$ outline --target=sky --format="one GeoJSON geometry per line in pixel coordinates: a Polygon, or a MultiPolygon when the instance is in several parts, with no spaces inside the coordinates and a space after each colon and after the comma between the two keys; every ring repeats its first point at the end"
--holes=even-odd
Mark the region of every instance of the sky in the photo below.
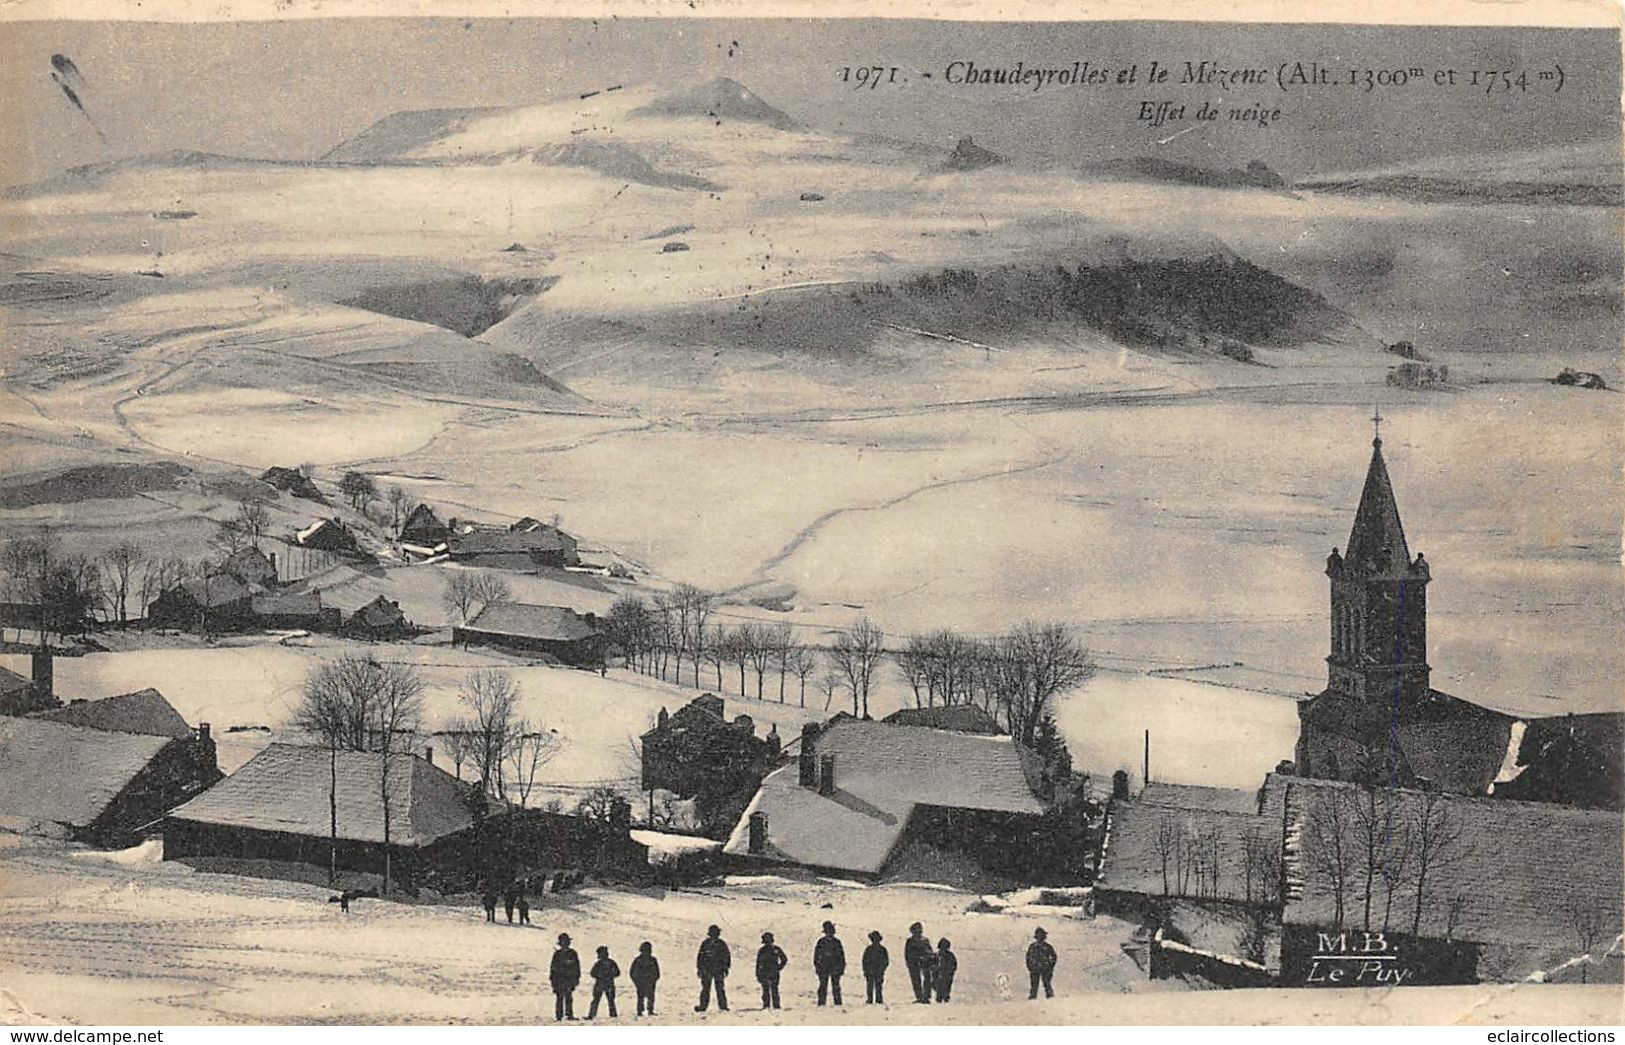
{"type": "Polygon", "coordinates": [[[526,104],[564,98],[601,86],[650,82],[678,88],[726,74],[812,128],[883,134],[948,147],[962,135],[1010,156],[1075,165],[1141,154],[1227,167],[1258,158],[1290,176],[1348,170],[1417,158],[1619,139],[1620,49],[1614,30],[1250,25],[1129,22],[1022,24],[860,20],[399,19],[173,24],[81,22],[7,23],[0,74],[0,132],[18,147],[0,150],[0,185],[37,180],[68,166],[178,149],[277,159],[313,159],[381,117],[403,109],[526,104]],[[943,79],[949,62],[1064,67],[1086,61],[1114,72],[1135,62],[1142,77],[1153,59],[1181,73],[1185,61],[1274,70],[1281,62],[1320,62],[1346,77],[1348,68],[1428,69],[1429,81],[1365,92],[1345,87],[1300,89],[1101,85],[1041,90],[951,85],[943,79]],[[1496,93],[1432,84],[1432,70],[1554,69],[1560,65],[1566,78],[1560,94],[1531,72],[1531,90],[1496,93]],[[1221,119],[1169,140],[1202,103],[1283,110],[1270,127],[1221,119]],[[897,66],[901,82],[863,91],[840,81],[842,67],[897,66]],[[81,75],[74,87],[90,118],[75,108],[52,79],[52,54],[69,56],[81,75]],[[1185,118],[1155,126],[1136,119],[1143,101],[1186,103],[1185,118]]]}

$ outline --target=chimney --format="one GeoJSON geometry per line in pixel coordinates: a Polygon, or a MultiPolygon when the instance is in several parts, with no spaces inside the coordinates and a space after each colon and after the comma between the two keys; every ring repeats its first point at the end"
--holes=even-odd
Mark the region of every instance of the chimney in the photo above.
{"type": "Polygon", "coordinates": [[[805,723],[802,728],[802,732],[799,762],[799,786],[806,788],[814,788],[817,783],[816,739],[819,731],[816,723],[805,723]]]}
{"type": "Polygon", "coordinates": [[[211,740],[211,725],[207,722],[200,722],[197,728],[197,739],[203,742],[207,742],[211,740]]]}
{"type": "Polygon", "coordinates": [[[779,756],[782,748],[781,739],[777,732],[776,723],[770,727],[766,740],[768,748],[769,757],[775,759],[779,756]]]}
{"type": "Polygon", "coordinates": [[[423,752],[423,758],[426,763],[433,765],[434,763],[434,749],[432,746],[426,745],[423,752]]]}
{"type": "Polygon", "coordinates": [[[748,852],[753,855],[762,855],[766,851],[768,816],[765,812],[758,811],[751,814],[748,823],[748,852]]]}
{"type": "Polygon", "coordinates": [[[54,665],[52,653],[48,646],[43,646],[32,653],[32,681],[35,706],[46,708],[56,706],[57,702],[54,696],[54,665]]]}
{"type": "Polygon", "coordinates": [[[828,796],[833,794],[836,788],[836,760],[834,755],[826,755],[819,759],[818,793],[822,795],[828,796]]]}

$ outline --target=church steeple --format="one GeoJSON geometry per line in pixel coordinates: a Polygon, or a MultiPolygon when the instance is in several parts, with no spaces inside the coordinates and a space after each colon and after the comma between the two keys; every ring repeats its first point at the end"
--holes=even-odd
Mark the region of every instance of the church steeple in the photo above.
{"type": "Polygon", "coordinates": [[[1430,578],[1428,565],[1421,555],[1411,559],[1382,449],[1379,414],[1372,419],[1379,426],[1345,556],[1333,549],[1325,570],[1331,581],[1331,652],[1328,659],[1330,690],[1382,707],[1426,698],[1430,671],[1426,661],[1426,585],[1430,578]]]}
{"type": "Polygon", "coordinates": [[[1404,577],[1411,563],[1402,524],[1382,451],[1382,442],[1379,434],[1373,440],[1373,450],[1364,486],[1344,558],[1349,567],[1365,573],[1404,577]]]}

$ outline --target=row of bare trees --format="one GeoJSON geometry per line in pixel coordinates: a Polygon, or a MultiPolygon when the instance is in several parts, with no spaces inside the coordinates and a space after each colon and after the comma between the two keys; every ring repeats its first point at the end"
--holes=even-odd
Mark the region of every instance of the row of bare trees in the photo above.
{"type": "Polygon", "coordinates": [[[512,589],[507,580],[498,573],[455,570],[448,573],[442,595],[442,604],[458,621],[465,624],[492,604],[509,601],[512,597],[512,589]]]}
{"type": "Polygon", "coordinates": [[[1406,795],[1391,789],[1367,787],[1356,789],[1316,788],[1307,805],[1304,843],[1315,868],[1331,889],[1334,924],[1340,927],[1357,918],[1359,928],[1388,930],[1398,917],[1409,922],[1409,932],[1419,934],[1424,913],[1430,908],[1428,891],[1438,875],[1465,855],[1462,828],[1452,817],[1447,798],[1436,792],[1406,795]],[[1395,911],[1401,892],[1411,890],[1410,900],[1395,911]]]}
{"type": "Polygon", "coordinates": [[[1227,888],[1237,877],[1246,902],[1273,903],[1279,895],[1281,856],[1279,841],[1263,826],[1253,827],[1240,836],[1239,860],[1231,859],[1230,848],[1234,840],[1227,839],[1219,825],[1177,821],[1171,813],[1159,819],[1152,846],[1161,875],[1163,895],[1208,898],[1227,897],[1227,888]]]}
{"type": "Polygon", "coordinates": [[[826,710],[841,689],[850,695],[853,715],[868,717],[872,690],[883,662],[890,656],[914,694],[916,706],[978,703],[1024,744],[1032,747],[1057,695],[1087,681],[1095,670],[1088,652],[1065,625],[1025,623],[991,640],[970,638],[945,630],[909,639],[898,652],[888,650],[886,633],[865,616],[821,648],[797,642],[788,623],[746,622],[732,628],[716,620],[714,596],[686,584],[656,597],[652,605],[630,595],[617,600],[604,619],[609,640],[623,650],[628,667],[665,679],[702,686],[706,667],[718,690],[725,690],[724,673],[737,674],[739,694],[766,699],[769,676],[776,676],[777,698],[784,703],[793,677],[799,704],[805,706],[809,679],[824,694],[826,710]]]}
{"type": "Polygon", "coordinates": [[[178,557],[151,557],[135,542],[119,542],[97,557],[68,551],[49,528],[14,538],[0,547],[0,572],[4,572],[3,595],[14,609],[9,622],[21,634],[25,626],[33,630],[43,645],[52,634],[65,638],[82,632],[88,623],[99,620],[122,625],[145,616],[151,602],[163,592],[208,568],[178,557]]]}

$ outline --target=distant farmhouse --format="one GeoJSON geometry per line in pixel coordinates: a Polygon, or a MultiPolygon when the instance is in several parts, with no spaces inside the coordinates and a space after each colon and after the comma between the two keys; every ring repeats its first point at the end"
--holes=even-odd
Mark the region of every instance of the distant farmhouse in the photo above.
{"type": "Polygon", "coordinates": [[[160,594],[148,607],[148,621],[157,626],[191,630],[222,631],[234,630],[248,626],[252,619],[252,600],[256,589],[230,574],[215,573],[190,579],[160,594]]]}
{"type": "Polygon", "coordinates": [[[1426,651],[1428,563],[1420,553],[1411,558],[1378,437],[1373,442],[1373,453],[1345,555],[1334,548],[1325,567],[1331,582],[1332,637],[1327,689],[1299,706],[1300,730],[1294,771],[1301,776],[1599,806],[1625,809],[1625,753],[1620,742],[1624,717],[1619,714],[1524,720],[1432,689],[1426,651]]]}
{"type": "Polygon", "coordinates": [[[634,877],[647,872],[647,850],[629,839],[630,807],[618,802],[606,821],[498,806],[473,785],[465,784],[432,763],[432,754],[395,753],[388,760],[380,753],[273,744],[217,786],[172,811],[164,823],[164,858],[208,866],[209,860],[225,860],[233,867],[252,860],[260,874],[309,879],[334,868],[349,875],[381,875],[388,855],[391,875],[402,890],[413,894],[426,887],[445,892],[504,887],[515,881],[540,881],[564,871],[614,873],[634,877]]]}
{"type": "Polygon", "coordinates": [[[288,492],[291,496],[326,504],[325,498],[309,477],[297,469],[281,467],[268,468],[259,479],[280,491],[288,492]]]}
{"type": "Polygon", "coordinates": [[[351,637],[382,641],[409,638],[414,632],[413,624],[406,617],[398,602],[380,595],[345,618],[342,627],[343,633],[351,637]]]}
{"type": "Polygon", "coordinates": [[[1039,797],[1040,775],[1036,759],[1009,738],[922,728],[839,716],[822,729],[804,731],[797,762],[769,773],[726,843],[723,852],[743,863],[799,865],[821,871],[880,878],[907,844],[918,843],[968,859],[1019,862],[1049,806],[1039,797]]]}
{"type": "Polygon", "coordinates": [[[519,653],[545,654],[565,664],[583,666],[601,664],[603,655],[603,639],[594,614],[578,614],[566,607],[500,601],[488,605],[467,624],[453,627],[452,644],[488,646],[519,653]]]}
{"type": "Polygon", "coordinates": [[[146,690],[100,701],[77,701],[60,709],[33,716],[0,718],[0,826],[16,831],[112,847],[134,845],[144,831],[171,809],[219,780],[214,743],[207,723],[193,731],[156,690],[146,690]]]}
{"type": "Polygon", "coordinates": [[[563,567],[580,565],[577,539],[555,527],[532,520],[522,520],[527,528],[502,530],[478,529],[463,533],[454,533],[447,541],[450,559],[461,564],[516,570],[527,570],[542,566],[563,567]]]}
{"type": "Polygon", "coordinates": [[[670,714],[662,707],[655,726],[641,736],[641,786],[644,791],[665,790],[683,799],[694,799],[702,827],[719,838],[729,832],[769,771],[777,766],[782,744],[775,728],[764,738],[756,736],[754,720],[742,714],[728,721],[723,698],[707,692],[670,714]]]}
{"type": "Polygon", "coordinates": [[[401,526],[398,536],[399,543],[410,547],[413,552],[425,556],[433,555],[442,550],[451,533],[450,527],[439,518],[431,507],[425,504],[418,504],[407,516],[401,526]]]}
{"type": "Polygon", "coordinates": [[[358,542],[349,527],[338,519],[331,518],[320,520],[296,532],[295,543],[301,547],[345,555],[356,555],[360,553],[358,542]]]}

